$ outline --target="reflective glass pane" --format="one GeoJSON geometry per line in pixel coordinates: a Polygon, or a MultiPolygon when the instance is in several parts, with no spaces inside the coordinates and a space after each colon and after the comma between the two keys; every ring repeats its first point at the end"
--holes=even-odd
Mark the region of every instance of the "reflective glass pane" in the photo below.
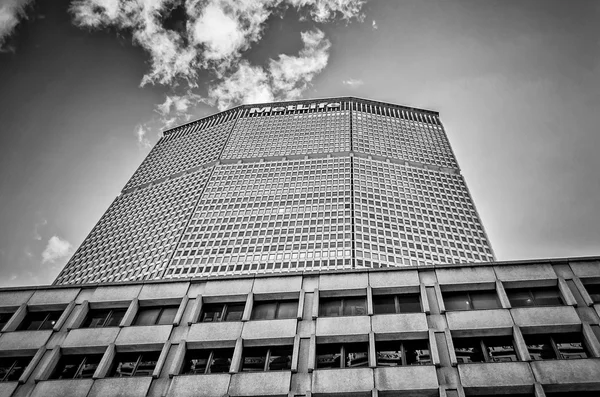
{"type": "Polygon", "coordinates": [[[121,322],[125,314],[126,310],[127,309],[113,309],[111,313],[109,318],[105,325],[107,327],[118,327],[121,322]]]}
{"type": "Polygon", "coordinates": [[[46,318],[48,314],[47,312],[29,312],[25,317],[25,318],[21,324],[18,329],[21,330],[38,330],[43,325],[46,318]]]}
{"type": "Polygon", "coordinates": [[[535,304],[529,290],[507,289],[506,292],[512,307],[525,307],[534,306],[535,304]]]}
{"type": "Polygon", "coordinates": [[[298,301],[283,301],[279,303],[277,315],[277,319],[291,319],[297,317],[298,307],[298,301]]]}
{"type": "Polygon", "coordinates": [[[547,360],[556,359],[556,353],[548,336],[526,335],[524,337],[527,347],[530,356],[532,360],[547,360]]]}
{"type": "Polygon", "coordinates": [[[140,355],[137,353],[130,353],[128,354],[121,354],[117,355],[112,372],[112,376],[117,377],[129,377],[134,376],[137,363],[140,355]]]}
{"type": "Polygon", "coordinates": [[[518,361],[518,359],[512,338],[513,337],[505,337],[485,338],[484,341],[490,361],[499,362],[518,361]]]}
{"type": "Polygon", "coordinates": [[[377,366],[398,366],[402,365],[402,356],[400,347],[401,343],[400,341],[384,341],[380,342],[376,342],[376,356],[377,366]]]}
{"type": "Polygon", "coordinates": [[[274,319],[275,317],[277,302],[255,302],[253,308],[252,319],[257,320],[274,319]]]}
{"type": "Polygon", "coordinates": [[[420,298],[418,294],[404,294],[402,295],[398,295],[398,304],[399,302],[400,313],[414,313],[421,312],[420,298]]]}
{"type": "Polygon", "coordinates": [[[86,356],[76,355],[68,355],[61,357],[53,373],[50,378],[53,379],[71,379],[75,378],[78,372],[80,366],[84,360],[86,356]]]}
{"type": "Polygon", "coordinates": [[[326,317],[335,317],[343,315],[341,310],[342,304],[342,298],[324,298],[319,300],[319,316],[326,317]]]}
{"type": "Polygon", "coordinates": [[[242,371],[265,371],[265,364],[268,348],[264,347],[256,348],[244,348],[244,355],[242,365],[242,371]]]}
{"type": "Polygon", "coordinates": [[[469,300],[468,294],[465,292],[443,292],[443,298],[446,311],[467,310],[472,310],[469,300]]]}
{"type": "Polygon", "coordinates": [[[224,304],[208,304],[203,306],[203,313],[201,317],[201,322],[215,322],[222,321],[221,318],[223,310],[224,304]]]}
{"type": "Polygon", "coordinates": [[[559,291],[557,287],[552,288],[536,289],[535,288],[532,292],[534,296],[535,302],[537,306],[559,306],[564,304],[559,291]]]}
{"type": "Polygon", "coordinates": [[[456,358],[458,363],[466,363],[481,362],[485,362],[484,356],[481,347],[480,340],[475,338],[457,338],[452,340],[453,341],[456,358]]]}
{"type": "Polygon", "coordinates": [[[580,334],[574,334],[554,334],[553,337],[555,343],[558,349],[561,359],[570,359],[587,358],[588,356],[582,338],[580,334]]]}
{"type": "Polygon", "coordinates": [[[233,349],[217,349],[213,351],[213,358],[209,370],[210,373],[228,373],[230,368],[233,354],[233,349]]]}
{"type": "Polygon", "coordinates": [[[318,344],[317,347],[317,353],[316,364],[317,368],[341,368],[341,345],[337,344],[318,344]]]}
{"type": "Polygon", "coordinates": [[[352,316],[365,315],[367,314],[366,307],[366,297],[353,297],[351,298],[345,298],[343,305],[343,316],[352,316]]]}
{"type": "Polygon", "coordinates": [[[391,314],[396,313],[395,299],[393,295],[373,295],[373,308],[374,314],[391,314]]]}
{"type": "Polygon", "coordinates": [[[183,374],[204,374],[209,360],[210,350],[188,350],[184,359],[183,374]]]}
{"type": "Polygon", "coordinates": [[[156,323],[158,325],[164,325],[173,324],[176,315],[179,308],[178,306],[172,306],[168,307],[164,307],[162,310],[156,323]]]}
{"type": "Polygon", "coordinates": [[[407,365],[426,365],[431,364],[431,358],[430,354],[429,345],[427,341],[423,340],[408,340],[403,342],[403,346],[405,350],[406,358],[407,365]]]}
{"type": "Polygon", "coordinates": [[[101,360],[102,355],[87,355],[76,377],[79,378],[91,378],[95,372],[101,360]]]}
{"type": "Polygon", "coordinates": [[[243,303],[238,303],[236,304],[229,304],[227,307],[226,315],[225,316],[225,321],[240,321],[242,317],[244,309],[245,304],[243,303]]]}
{"type": "Polygon", "coordinates": [[[135,372],[134,376],[151,376],[156,366],[159,356],[159,352],[151,352],[147,353],[142,354],[137,368],[135,372]]]}
{"type": "Polygon", "coordinates": [[[133,325],[155,325],[161,308],[140,308],[138,312],[135,320],[133,325]]]}
{"type": "Polygon", "coordinates": [[[500,308],[501,306],[499,301],[498,296],[495,290],[490,290],[488,291],[476,291],[470,292],[471,301],[472,303],[473,309],[477,310],[492,309],[500,308]]]}
{"type": "Polygon", "coordinates": [[[83,327],[92,328],[103,327],[106,320],[109,315],[110,310],[91,310],[88,315],[86,320],[83,325],[83,327]]]}
{"type": "Polygon", "coordinates": [[[271,348],[270,353],[268,367],[269,370],[287,370],[291,368],[292,352],[291,348],[282,347],[280,348],[271,348]]]}
{"type": "Polygon", "coordinates": [[[14,381],[18,380],[31,360],[31,358],[21,357],[4,357],[0,359],[0,381],[14,381]]]}
{"type": "Polygon", "coordinates": [[[368,343],[353,343],[351,344],[345,344],[345,368],[356,367],[363,367],[368,366],[368,343]]]}

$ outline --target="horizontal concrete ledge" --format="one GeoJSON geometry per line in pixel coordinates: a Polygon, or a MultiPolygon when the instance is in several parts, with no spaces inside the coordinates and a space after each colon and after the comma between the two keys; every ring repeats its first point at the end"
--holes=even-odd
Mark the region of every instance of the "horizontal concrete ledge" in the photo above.
{"type": "Polygon", "coordinates": [[[463,387],[467,390],[481,394],[501,389],[503,393],[528,393],[532,392],[535,379],[528,362],[503,362],[501,363],[484,363],[462,364],[458,364],[458,370],[463,387]]]}

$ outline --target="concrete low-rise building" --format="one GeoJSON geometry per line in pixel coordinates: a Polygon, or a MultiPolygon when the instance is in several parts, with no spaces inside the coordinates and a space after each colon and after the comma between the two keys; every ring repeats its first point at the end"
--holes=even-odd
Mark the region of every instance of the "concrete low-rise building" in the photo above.
{"type": "Polygon", "coordinates": [[[145,397],[222,396],[443,396],[506,395],[552,397],[567,395],[600,396],[600,257],[595,257],[342,271],[331,271],[244,276],[0,289],[0,397],[135,396],[145,397]]]}

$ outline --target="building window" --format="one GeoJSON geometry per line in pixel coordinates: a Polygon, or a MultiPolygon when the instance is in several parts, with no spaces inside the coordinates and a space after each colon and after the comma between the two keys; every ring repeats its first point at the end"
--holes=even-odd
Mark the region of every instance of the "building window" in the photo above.
{"type": "Polygon", "coordinates": [[[501,308],[501,305],[499,301],[498,296],[495,290],[484,290],[480,291],[467,291],[447,292],[443,292],[443,298],[445,307],[447,311],[472,310],[494,309],[501,308]]]}
{"type": "Polygon", "coordinates": [[[185,357],[182,375],[183,374],[198,374],[221,373],[228,373],[230,368],[233,354],[233,349],[214,349],[212,350],[188,350],[185,357]]]}
{"type": "Polygon", "coordinates": [[[246,371],[250,372],[259,371],[287,370],[291,369],[292,353],[292,347],[285,346],[283,347],[250,347],[244,348],[242,363],[242,371],[246,371]]]}
{"type": "Polygon", "coordinates": [[[18,330],[47,330],[52,329],[60,317],[63,311],[44,311],[42,312],[29,312],[25,317],[18,328],[18,330]]]}
{"type": "Polygon", "coordinates": [[[54,371],[50,377],[50,379],[68,379],[87,378],[91,378],[95,372],[102,358],[102,355],[63,355],[60,359],[54,371]]]}
{"type": "Polygon", "coordinates": [[[555,287],[543,287],[539,288],[513,289],[507,289],[506,291],[512,307],[548,306],[557,306],[564,305],[565,303],[560,294],[559,290],[555,287]]]}
{"type": "Polygon", "coordinates": [[[12,313],[0,313],[0,329],[1,331],[8,322],[14,313],[10,312],[12,313]]]}
{"type": "Polygon", "coordinates": [[[31,359],[30,357],[0,357],[0,382],[17,381],[23,373],[29,363],[30,363],[31,359]]]}
{"type": "Polygon", "coordinates": [[[178,306],[168,306],[164,307],[140,307],[138,311],[135,319],[132,325],[160,325],[173,324],[176,314],[178,310],[178,306]]]}
{"type": "Polygon", "coordinates": [[[211,322],[234,321],[240,321],[242,317],[244,309],[245,303],[218,303],[216,304],[208,304],[204,305],[203,310],[201,317],[201,322],[211,322]]]}
{"type": "Polygon", "coordinates": [[[291,319],[297,317],[298,305],[297,301],[259,301],[254,303],[252,313],[252,320],[260,320],[283,319],[291,319]]]}
{"type": "Polygon", "coordinates": [[[366,297],[352,297],[340,298],[336,297],[334,298],[321,298],[319,304],[319,316],[326,317],[350,316],[367,315],[366,306],[366,297]]]}
{"type": "Polygon", "coordinates": [[[317,345],[316,360],[317,360],[316,365],[317,369],[332,368],[340,368],[363,367],[368,366],[368,343],[364,342],[357,343],[335,344],[321,344],[317,345]]]}
{"type": "Polygon", "coordinates": [[[589,357],[588,353],[581,334],[577,333],[566,333],[562,334],[540,335],[525,335],[524,337],[530,356],[532,360],[572,359],[585,358],[589,357]]]}
{"type": "Polygon", "coordinates": [[[142,353],[137,352],[133,353],[121,353],[117,355],[110,373],[112,377],[124,377],[151,376],[156,366],[160,353],[161,352],[144,352],[142,353]]]}
{"type": "Polygon", "coordinates": [[[586,284],[585,287],[590,297],[594,303],[600,303],[600,284],[586,284]]]}
{"type": "Polygon", "coordinates": [[[376,356],[377,366],[381,366],[385,367],[390,366],[415,365],[427,365],[432,363],[430,353],[428,341],[423,340],[408,340],[404,341],[376,341],[376,356]]]}
{"type": "Polygon", "coordinates": [[[399,295],[373,295],[373,306],[374,314],[383,314],[406,313],[414,313],[421,312],[421,307],[419,294],[403,294],[399,295]]]}
{"type": "Polygon", "coordinates": [[[453,338],[454,349],[458,364],[459,363],[503,362],[514,361],[518,361],[518,359],[512,336],[500,336],[498,337],[472,338],[453,338]]]}
{"type": "Polygon", "coordinates": [[[87,328],[114,327],[119,326],[125,314],[126,309],[106,309],[104,310],[90,310],[86,319],[82,327],[87,328]]]}

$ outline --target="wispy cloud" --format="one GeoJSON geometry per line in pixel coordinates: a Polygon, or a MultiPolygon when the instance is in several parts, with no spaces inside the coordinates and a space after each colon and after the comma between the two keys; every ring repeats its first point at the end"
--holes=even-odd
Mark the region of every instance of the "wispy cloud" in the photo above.
{"type": "Polygon", "coordinates": [[[66,240],[64,240],[59,237],[55,235],[49,239],[45,249],[42,253],[42,263],[53,263],[60,259],[64,258],[68,256],[72,253],[73,249],[71,243],[66,240]]]}
{"type": "Polygon", "coordinates": [[[364,0],[255,0],[251,1],[229,0],[147,0],[141,1],[119,0],[74,0],[70,9],[76,25],[84,28],[101,29],[111,27],[132,32],[134,43],[145,49],[150,55],[150,69],[141,79],[141,85],[160,84],[173,87],[165,102],[156,107],[165,126],[191,117],[189,111],[200,103],[215,105],[222,109],[242,103],[297,98],[309,85],[316,75],[326,67],[331,44],[322,31],[317,29],[302,33],[303,48],[297,56],[282,54],[270,60],[263,66],[253,65],[242,57],[245,51],[261,40],[267,20],[274,14],[281,14],[289,7],[296,8],[303,19],[324,23],[337,19],[348,21],[365,19],[361,11],[364,0]],[[176,10],[179,16],[179,28],[166,27],[165,22],[176,10]],[[201,87],[200,75],[211,81],[208,87],[201,87]],[[206,89],[208,93],[203,97],[193,91],[206,89]]]}
{"type": "Polygon", "coordinates": [[[0,52],[14,50],[11,48],[5,47],[6,41],[13,32],[21,20],[27,18],[26,12],[26,8],[33,0],[2,0],[0,3],[0,52]]]}
{"type": "Polygon", "coordinates": [[[377,22],[374,19],[372,22],[372,28],[373,30],[377,30],[378,28],[377,22]]]}
{"type": "Polygon", "coordinates": [[[362,80],[358,79],[348,79],[342,81],[343,84],[348,86],[351,88],[357,88],[363,85],[364,83],[362,80]]]}
{"type": "Polygon", "coordinates": [[[45,219],[40,222],[35,223],[34,228],[34,234],[33,238],[36,240],[42,240],[42,236],[40,234],[40,228],[43,226],[47,225],[47,219],[46,221],[45,219]]]}
{"type": "Polygon", "coordinates": [[[138,145],[140,149],[148,149],[152,146],[147,136],[148,130],[147,132],[147,127],[144,125],[138,125],[135,130],[135,133],[137,140],[138,145]]]}

